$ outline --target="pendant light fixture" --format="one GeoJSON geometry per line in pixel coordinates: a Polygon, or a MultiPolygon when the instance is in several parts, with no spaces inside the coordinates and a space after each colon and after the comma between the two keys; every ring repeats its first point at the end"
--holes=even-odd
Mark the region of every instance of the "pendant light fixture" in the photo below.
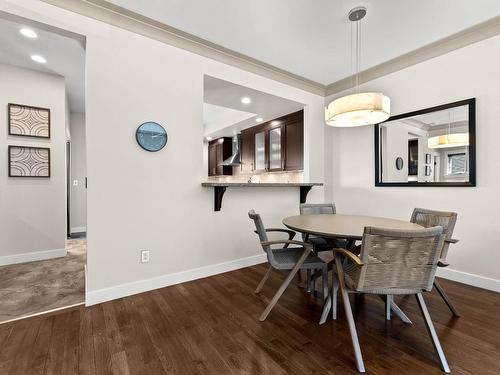
{"type": "Polygon", "coordinates": [[[449,118],[448,125],[447,134],[441,135],[436,136],[428,138],[428,148],[433,149],[469,146],[469,132],[452,132],[452,125],[453,121],[452,116],[452,111],[448,111],[449,118]]]}
{"type": "Polygon", "coordinates": [[[361,21],[365,16],[367,11],[365,7],[358,7],[351,10],[348,15],[349,21],[355,24],[356,30],[356,41],[355,39],[356,50],[354,55],[355,59],[356,72],[355,77],[355,93],[351,95],[341,97],[331,102],[325,109],[325,120],[327,125],[338,127],[351,127],[368,125],[383,122],[390,116],[390,99],[381,93],[375,92],[367,92],[359,93],[359,77],[361,46],[361,21]]]}

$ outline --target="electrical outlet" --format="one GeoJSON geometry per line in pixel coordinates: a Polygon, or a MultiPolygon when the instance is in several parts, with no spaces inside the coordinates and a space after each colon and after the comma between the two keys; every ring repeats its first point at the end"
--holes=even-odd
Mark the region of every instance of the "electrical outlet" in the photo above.
{"type": "Polygon", "coordinates": [[[142,250],[141,253],[141,263],[145,263],[149,262],[150,258],[150,251],[148,250],[142,250]]]}

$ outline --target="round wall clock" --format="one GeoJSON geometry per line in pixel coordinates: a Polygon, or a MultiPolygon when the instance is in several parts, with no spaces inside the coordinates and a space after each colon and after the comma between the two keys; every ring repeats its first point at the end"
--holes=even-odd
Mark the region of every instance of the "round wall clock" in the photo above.
{"type": "Polygon", "coordinates": [[[155,152],[160,150],[166,145],[168,138],[166,130],[159,124],[155,122],[145,122],[138,127],[136,131],[136,139],[138,144],[145,150],[151,152],[155,152]]]}
{"type": "Polygon", "coordinates": [[[397,170],[401,170],[403,167],[404,162],[402,158],[401,157],[397,157],[395,162],[397,170]]]}

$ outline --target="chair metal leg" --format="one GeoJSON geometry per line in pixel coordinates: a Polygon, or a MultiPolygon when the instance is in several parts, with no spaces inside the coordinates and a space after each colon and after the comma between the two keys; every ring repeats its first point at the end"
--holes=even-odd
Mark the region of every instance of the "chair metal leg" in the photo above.
{"type": "Polygon", "coordinates": [[[297,273],[297,282],[300,287],[302,283],[302,273],[300,269],[297,273]]]}
{"type": "Polygon", "coordinates": [[[335,320],[337,319],[337,315],[338,295],[339,283],[335,274],[333,275],[332,288],[332,319],[335,320]]]}
{"type": "Polygon", "coordinates": [[[385,306],[386,316],[386,320],[391,320],[391,303],[393,300],[393,296],[391,295],[386,295],[385,306]]]}
{"type": "Polygon", "coordinates": [[[309,294],[311,291],[311,271],[312,270],[308,269],[306,271],[306,290],[309,294]]]}
{"type": "Polygon", "coordinates": [[[337,255],[336,262],[337,271],[339,283],[341,294],[350,332],[357,366],[359,372],[365,372],[365,370],[358,338],[355,325],[350,303],[348,294],[345,287],[344,280],[344,276],[341,263],[341,259],[339,255],[337,255]]]}
{"type": "Polygon", "coordinates": [[[411,326],[412,322],[408,317],[394,301],[392,298],[391,305],[391,309],[393,313],[401,319],[404,323],[409,324],[410,324],[411,326]]]}
{"type": "Polygon", "coordinates": [[[325,300],[328,298],[329,294],[329,284],[328,271],[327,267],[324,267],[322,271],[322,281],[323,299],[325,300]]]}
{"type": "Polygon", "coordinates": [[[447,362],[446,358],[433,325],[430,315],[428,311],[423,297],[421,293],[417,293],[416,297],[419,307],[424,318],[429,335],[430,335],[434,345],[434,347],[439,357],[443,371],[446,373],[450,373],[450,369],[447,362]]]}
{"type": "Polygon", "coordinates": [[[448,307],[455,317],[460,317],[459,313],[450,300],[442,287],[439,282],[435,279],[434,281],[434,285],[436,289],[448,307]]]}
{"type": "Polygon", "coordinates": [[[254,293],[259,294],[262,289],[265,283],[269,277],[272,271],[272,266],[269,266],[269,267],[266,273],[263,277],[259,284],[254,292],[254,293]]]}
{"type": "Polygon", "coordinates": [[[320,325],[325,323],[329,312],[331,307],[331,297],[329,293],[329,288],[328,271],[328,267],[324,267],[322,271],[322,279],[323,289],[322,296],[324,300],[324,305],[322,313],[319,324],[321,324],[320,325]]]}
{"type": "Polygon", "coordinates": [[[325,323],[331,307],[332,303],[331,296],[328,296],[325,302],[319,324],[321,325],[325,323]]]}
{"type": "MultiPolygon", "coordinates": [[[[408,324],[412,324],[412,322],[408,317],[395,302],[394,300],[394,296],[393,295],[390,303],[391,311],[391,315],[393,314],[401,319],[404,323],[408,324]]],[[[379,295],[380,298],[386,302],[387,302],[383,295],[379,295]]],[[[387,309],[386,311],[386,317],[387,315],[387,309]]],[[[386,310],[387,308],[387,303],[386,305],[386,310]]]]}
{"type": "Polygon", "coordinates": [[[303,252],[301,256],[280,287],[264,311],[261,315],[259,319],[260,321],[264,321],[267,317],[270,312],[286,289],[293,279],[298,271],[302,266],[310,252],[310,250],[306,248],[303,252]]]}
{"type": "Polygon", "coordinates": [[[317,293],[316,282],[318,274],[318,270],[314,269],[311,278],[311,285],[312,291],[315,297],[316,295],[317,297],[317,293]]]}

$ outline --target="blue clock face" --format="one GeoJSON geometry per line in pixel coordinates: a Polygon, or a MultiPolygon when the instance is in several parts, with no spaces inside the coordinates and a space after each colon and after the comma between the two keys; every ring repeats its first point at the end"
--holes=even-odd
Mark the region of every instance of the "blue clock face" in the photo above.
{"type": "Polygon", "coordinates": [[[143,149],[151,152],[155,152],[160,150],[166,145],[168,137],[166,131],[160,124],[153,122],[145,122],[138,127],[136,133],[136,139],[138,143],[143,149]]]}

